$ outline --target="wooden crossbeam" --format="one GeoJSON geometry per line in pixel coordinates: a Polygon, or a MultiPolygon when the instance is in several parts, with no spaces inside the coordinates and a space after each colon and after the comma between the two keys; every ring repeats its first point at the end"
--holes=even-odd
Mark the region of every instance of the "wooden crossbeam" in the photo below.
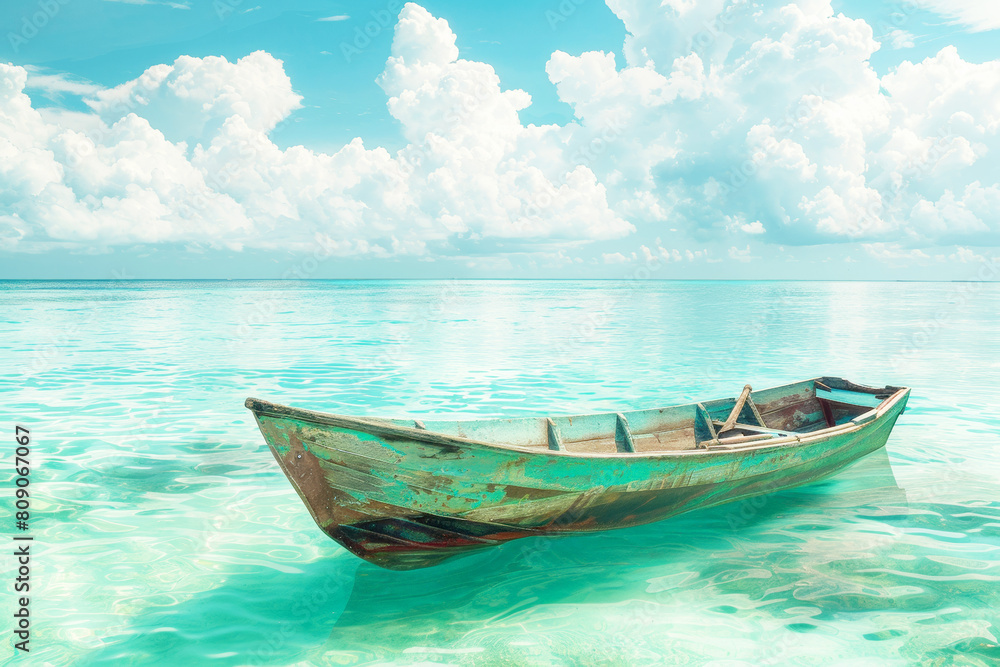
{"type": "Polygon", "coordinates": [[[733,408],[723,425],[720,429],[720,433],[730,430],[737,421],[740,414],[745,403],[749,397],[749,395],[752,390],[751,385],[747,384],[743,389],[740,395],[737,399],[733,408]]]}
{"type": "MultiPolygon", "coordinates": [[[[706,407],[701,403],[697,403],[696,406],[697,412],[699,416],[707,426],[710,436],[710,441],[717,441],[718,438],[712,418],[706,407]]],[[[707,449],[708,445],[703,442],[696,443],[696,448],[703,448],[707,449]]]]}
{"type": "Polygon", "coordinates": [[[832,427],[836,425],[836,421],[833,415],[831,406],[829,402],[822,398],[817,398],[823,413],[825,421],[828,427],[832,427]]]}
{"type": "Polygon", "coordinates": [[[634,453],[635,449],[631,431],[626,418],[622,413],[617,413],[615,435],[616,450],[621,453],[634,453]]]}
{"type": "Polygon", "coordinates": [[[749,395],[747,398],[747,404],[750,406],[755,418],[758,422],[761,427],[765,427],[766,425],[760,412],[752,399],[749,395]]]}
{"type": "Polygon", "coordinates": [[[764,441],[773,438],[774,436],[770,434],[755,434],[753,435],[740,435],[721,438],[716,441],[708,443],[711,446],[719,445],[738,444],[752,442],[764,441]]]}
{"type": "Polygon", "coordinates": [[[547,418],[547,436],[549,449],[555,451],[565,451],[566,449],[562,441],[561,434],[555,422],[551,418],[547,418]]]}
{"type": "MultiPolygon", "coordinates": [[[[737,423],[733,426],[735,430],[745,430],[752,431],[756,433],[762,433],[783,436],[792,436],[797,434],[793,432],[747,424],[737,423]]],[[[720,427],[724,424],[719,420],[713,420],[714,426],[720,427]]]]}

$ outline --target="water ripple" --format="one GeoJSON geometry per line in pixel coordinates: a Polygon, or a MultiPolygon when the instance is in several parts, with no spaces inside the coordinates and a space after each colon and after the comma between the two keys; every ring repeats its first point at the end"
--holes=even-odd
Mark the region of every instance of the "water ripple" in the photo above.
{"type": "Polygon", "coordinates": [[[955,285],[926,283],[340,282],[0,283],[0,349],[11,375],[0,383],[0,396],[13,419],[30,427],[36,444],[32,483],[38,566],[33,598],[38,664],[359,665],[363,664],[544,665],[1000,665],[1000,346],[999,285],[960,293],[955,285]],[[427,570],[391,573],[363,563],[321,535],[271,457],[242,401],[248,394],[322,410],[402,417],[532,415],[646,407],[735,394],[746,381],[763,387],[827,373],[915,387],[909,406],[884,451],[820,484],[612,533],[519,541],[427,570]],[[948,324],[926,334],[923,322],[939,322],[945,312],[948,324]]]}

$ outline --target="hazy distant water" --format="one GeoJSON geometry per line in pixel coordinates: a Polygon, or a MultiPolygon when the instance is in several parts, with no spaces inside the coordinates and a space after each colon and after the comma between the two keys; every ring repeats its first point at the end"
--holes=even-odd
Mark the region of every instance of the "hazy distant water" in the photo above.
{"type": "MultiPolygon", "coordinates": [[[[0,395],[5,433],[17,422],[31,429],[34,440],[33,664],[350,665],[373,663],[481,665],[1000,664],[1000,285],[927,283],[696,283],[636,282],[285,282],[0,283],[0,395]],[[745,382],[762,387],[825,374],[915,388],[884,455],[819,485],[633,529],[573,538],[524,540],[427,570],[397,573],[362,563],[321,534],[276,466],[242,401],[248,395],[330,411],[389,416],[571,413],[655,406],[736,394],[745,382]]],[[[0,514],[6,534],[11,524],[10,466],[3,463],[0,514]]],[[[13,559],[5,557],[3,586],[9,591],[13,559]]],[[[0,663],[11,657],[7,621],[0,663]]]]}

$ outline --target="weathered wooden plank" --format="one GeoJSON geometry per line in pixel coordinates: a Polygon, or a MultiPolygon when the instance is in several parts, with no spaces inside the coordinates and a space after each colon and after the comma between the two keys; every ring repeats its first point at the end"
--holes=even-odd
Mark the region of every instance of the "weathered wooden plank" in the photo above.
{"type": "Polygon", "coordinates": [[[638,435],[632,432],[633,444],[636,452],[644,452],[682,451],[696,447],[695,432],[694,427],[659,433],[644,434],[638,435]]]}
{"type": "Polygon", "coordinates": [[[751,409],[752,412],[755,419],[760,426],[766,426],[763,418],[755,402],[751,396],[747,398],[747,403],[751,409]]]}
{"type": "Polygon", "coordinates": [[[754,392],[754,400],[757,407],[766,420],[770,413],[804,401],[814,397],[813,381],[806,381],[778,388],[759,390],[754,392]]]}
{"type": "Polygon", "coordinates": [[[788,405],[781,409],[763,414],[767,427],[794,432],[804,431],[818,424],[824,424],[822,409],[818,402],[813,396],[807,400],[788,405]]]}
{"type": "Polygon", "coordinates": [[[530,417],[528,418],[498,419],[489,420],[425,422],[429,431],[452,434],[462,438],[488,442],[500,442],[516,446],[548,448],[546,417],[530,417]]]}
{"type": "Polygon", "coordinates": [[[648,410],[626,411],[622,413],[626,418],[633,436],[638,435],[668,431],[675,431],[680,429],[692,427],[696,417],[694,405],[672,407],[648,410]]]}
{"type": "Polygon", "coordinates": [[[845,404],[868,407],[876,407],[884,400],[871,393],[865,393],[835,389],[829,390],[817,390],[816,395],[817,399],[823,399],[845,404]]]}
{"type": "Polygon", "coordinates": [[[720,429],[720,433],[732,429],[738,418],[752,390],[751,385],[747,384],[744,387],[729,415],[720,429]]]}
{"type": "Polygon", "coordinates": [[[881,388],[861,385],[842,378],[827,377],[819,378],[821,383],[834,390],[840,390],[864,394],[883,395],[887,397],[905,388],[892,386],[886,386],[881,388]]]}
{"type": "MultiPolygon", "coordinates": [[[[756,432],[765,433],[783,436],[793,436],[798,435],[793,432],[761,426],[746,424],[737,422],[733,428],[737,430],[748,430],[756,432]]],[[[718,427],[723,424],[717,420],[713,421],[713,425],[718,427]]]]}
{"type": "Polygon", "coordinates": [[[721,437],[716,441],[708,443],[710,447],[719,444],[725,445],[752,442],[756,441],[773,439],[775,436],[771,434],[740,435],[727,437],[721,437]]]}
{"type": "Polygon", "coordinates": [[[708,433],[708,437],[701,439],[699,446],[707,449],[707,445],[701,444],[707,441],[716,441],[718,438],[714,422],[705,406],[701,403],[696,403],[698,415],[701,421],[708,433]]]}
{"type": "Polygon", "coordinates": [[[851,423],[858,425],[864,424],[871,421],[875,419],[879,416],[877,410],[873,409],[855,417],[851,421],[851,423]]]}
{"type": "Polygon", "coordinates": [[[833,415],[831,407],[828,401],[821,399],[816,399],[819,403],[827,426],[831,427],[836,425],[836,421],[833,415]]]}
{"type": "Polygon", "coordinates": [[[613,438],[616,418],[615,413],[598,413],[598,414],[557,417],[552,418],[559,428],[564,443],[568,444],[575,442],[613,438]]]}
{"type": "Polygon", "coordinates": [[[565,451],[565,447],[563,443],[559,429],[555,422],[551,418],[547,418],[547,427],[548,445],[550,450],[559,451],[565,451]]]}
{"type": "Polygon", "coordinates": [[[615,442],[617,451],[621,453],[635,453],[635,447],[630,429],[626,417],[621,413],[617,413],[617,418],[615,432],[615,442]]]}

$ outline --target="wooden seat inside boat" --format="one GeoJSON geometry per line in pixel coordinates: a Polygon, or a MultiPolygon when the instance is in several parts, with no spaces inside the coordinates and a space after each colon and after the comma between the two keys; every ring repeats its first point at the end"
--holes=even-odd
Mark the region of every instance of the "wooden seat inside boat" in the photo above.
{"type": "Polygon", "coordinates": [[[409,426],[495,444],[576,454],[641,454],[702,449],[721,449],[765,443],[774,439],[799,436],[849,422],[869,413],[900,388],[893,387],[878,389],[856,385],[840,378],[824,377],[755,392],[747,385],[738,397],[650,410],[544,418],[494,419],[463,422],[449,421],[407,422],[409,426]]]}
{"type": "MultiPolygon", "coordinates": [[[[615,438],[608,436],[569,441],[561,437],[554,439],[551,435],[555,422],[551,420],[549,447],[575,453],[648,453],[705,449],[716,447],[739,446],[798,434],[785,428],[775,428],[766,420],[751,396],[752,388],[748,384],[738,398],[715,401],[660,410],[654,419],[648,412],[616,414],[615,438]]],[[[766,405],[777,412],[785,407],[766,405]]],[[[795,401],[788,405],[797,405],[802,401],[795,401]]],[[[776,421],[781,421],[780,412],[776,421]]]]}

